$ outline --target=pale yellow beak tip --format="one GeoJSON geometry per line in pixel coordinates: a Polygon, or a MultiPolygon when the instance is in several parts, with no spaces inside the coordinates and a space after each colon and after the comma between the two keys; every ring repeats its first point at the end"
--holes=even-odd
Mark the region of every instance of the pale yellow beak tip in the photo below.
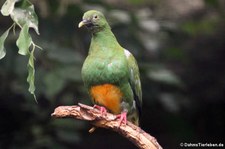
{"type": "Polygon", "coordinates": [[[84,24],[84,22],[82,21],[78,24],[78,28],[81,28],[84,24]]]}

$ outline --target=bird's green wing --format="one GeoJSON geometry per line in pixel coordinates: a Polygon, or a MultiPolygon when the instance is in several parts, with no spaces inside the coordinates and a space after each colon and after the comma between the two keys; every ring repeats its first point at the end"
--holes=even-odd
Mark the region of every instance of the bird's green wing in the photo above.
{"type": "Polygon", "coordinates": [[[135,99],[137,110],[138,108],[139,116],[141,113],[142,97],[142,91],[140,77],[139,69],[136,61],[134,57],[128,50],[124,49],[124,52],[127,59],[129,70],[129,82],[133,91],[134,95],[134,101],[135,99]]]}

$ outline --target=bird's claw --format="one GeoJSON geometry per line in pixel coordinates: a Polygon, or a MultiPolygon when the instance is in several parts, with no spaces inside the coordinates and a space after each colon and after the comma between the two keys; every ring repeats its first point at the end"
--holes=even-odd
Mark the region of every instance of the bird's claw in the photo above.
{"type": "Polygon", "coordinates": [[[119,119],[119,125],[120,127],[123,122],[126,126],[127,122],[127,113],[125,112],[122,113],[116,116],[116,119],[120,118],[119,119]]]}
{"type": "Polygon", "coordinates": [[[94,105],[93,108],[95,108],[99,110],[100,110],[100,112],[102,116],[106,115],[107,111],[105,107],[97,105],[94,105]]]}

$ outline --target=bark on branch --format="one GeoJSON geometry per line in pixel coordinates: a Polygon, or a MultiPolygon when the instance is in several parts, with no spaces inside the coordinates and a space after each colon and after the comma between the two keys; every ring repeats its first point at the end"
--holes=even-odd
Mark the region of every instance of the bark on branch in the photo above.
{"type": "Polygon", "coordinates": [[[79,105],[69,106],[60,106],[55,109],[54,113],[52,113],[52,116],[56,118],[71,118],[83,120],[90,121],[90,123],[96,127],[100,127],[113,130],[113,131],[117,132],[132,142],[138,147],[141,149],[162,149],[162,148],[154,137],[150,135],[144,131],[139,127],[136,126],[129,122],[125,125],[123,124],[119,126],[119,122],[116,118],[116,116],[110,113],[106,113],[106,115],[102,115],[99,110],[95,109],[92,107],[82,104],[77,104],[79,105]]]}

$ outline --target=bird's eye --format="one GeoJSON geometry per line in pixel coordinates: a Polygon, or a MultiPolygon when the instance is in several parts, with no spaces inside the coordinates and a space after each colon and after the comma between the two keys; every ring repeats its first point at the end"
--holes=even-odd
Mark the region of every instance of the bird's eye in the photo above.
{"type": "Polygon", "coordinates": [[[99,17],[96,15],[93,17],[96,19],[99,17]]]}

